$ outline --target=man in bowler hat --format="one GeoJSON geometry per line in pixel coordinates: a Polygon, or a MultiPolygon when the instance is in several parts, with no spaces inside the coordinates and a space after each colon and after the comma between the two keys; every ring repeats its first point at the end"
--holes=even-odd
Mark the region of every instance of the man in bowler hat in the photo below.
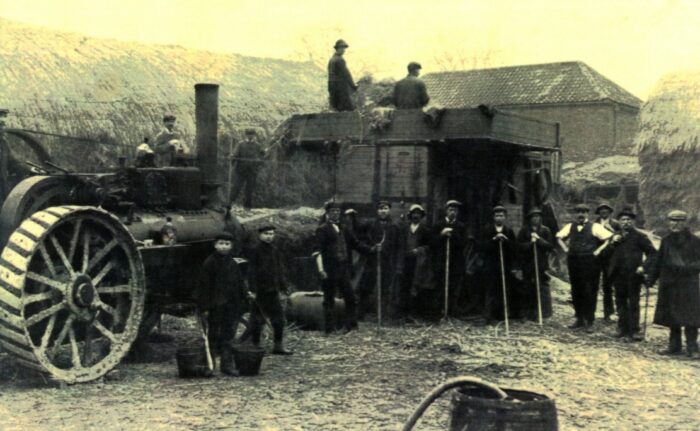
{"type": "Polygon", "coordinates": [[[347,66],[343,55],[349,46],[344,40],[340,39],[334,45],[335,52],[329,61],[328,66],[328,82],[329,100],[331,109],[338,111],[351,111],[355,110],[355,105],[351,97],[352,93],[358,89],[347,66]]]}

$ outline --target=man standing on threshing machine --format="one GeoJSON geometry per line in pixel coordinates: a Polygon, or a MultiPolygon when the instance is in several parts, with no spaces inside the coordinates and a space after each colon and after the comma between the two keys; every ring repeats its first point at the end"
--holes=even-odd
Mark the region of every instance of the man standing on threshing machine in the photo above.
{"type": "Polygon", "coordinates": [[[284,311],[280,297],[281,293],[289,294],[289,289],[286,274],[286,267],[283,256],[274,243],[276,227],[267,225],[258,228],[259,242],[252,252],[248,274],[250,289],[255,295],[251,309],[252,342],[255,346],[259,346],[262,328],[266,320],[270,322],[273,331],[274,346],[271,353],[279,355],[290,355],[294,353],[285,348],[283,344],[284,328],[286,323],[284,311]]]}
{"type": "Polygon", "coordinates": [[[340,39],[334,45],[335,52],[328,64],[328,82],[329,100],[331,109],[338,111],[351,111],[355,110],[355,105],[350,94],[358,89],[347,66],[343,55],[349,46],[344,40],[340,39]]]}
{"type": "Polygon", "coordinates": [[[329,334],[335,330],[334,308],[336,295],[339,291],[345,302],[345,331],[348,332],[357,329],[357,315],[355,295],[350,282],[351,257],[348,253],[353,249],[364,254],[370,254],[372,248],[358,241],[350,227],[341,225],[340,221],[341,205],[335,202],[330,202],[325,205],[326,216],[325,220],[316,230],[317,250],[315,254],[318,272],[321,279],[324,296],[323,305],[324,313],[325,333],[329,334]]]}
{"type": "Polygon", "coordinates": [[[425,211],[421,205],[415,204],[409,208],[409,222],[402,226],[402,230],[404,249],[404,261],[403,265],[404,271],[401,280],[399,296],[400,301],[399,308],[399,313],[404,316],[409,314],[427,316],[427,312],[431,312],[426,307],[434,293],[434,287],[432,283],[432,271],[429,250],[432,234],[431,230],[424,224],[425,211]]]}
{"type": "Polygon", "coordinates": [[[432,252],[433,258],[433,266],[437,291],[436,300],[433,304],[438,315],[445,313],[445,306],[447,306],[448,315],[457,315],[463,303],[465,266],[464,250],[467,243],[467,234],[466,225],[457,219],[462,203],[456,200],[449,200],[445,206],[446,213],[445,218],[437,221],[433,228],[432,252]]]}
{"type": "Polygon", "coordinates": [[[538,208],[533,208],[527,215],[527,224],[519,231],[517,239],[523,275],[523,291],[522,303],[525,317],[536,321],[539,317],[539,307],[541,306],[542,319],[552,317],[552,301],[549,283],[549,277],[546,273],[548,266],[548,258],[555,245],[554,237],[548,227],[542,225],[542,211],[538,208]]]}
{"type": "Polygon", "coordinates": [[[636,216],[631,208],[625,208],[619,213],[618,218],[621,228],[618,233],[613,234],[611,245],[612,251],[609,261],[609,266],[602,269],[607,272],[614,286],[618,315],[618,338],[626,337],[634,341],[643,341],[643,336],[640,332],[640,296],[641,286],[644,280],[645,269],[643,265],[645,256],[647,269],[653,261],[656,251],[647,236],[635,229],[634,224],[636,216]]]}
{"type": "Polygon", "coordinates": [[[520,307],[520,299],[516,293],[516,280],[513,275],[516,265],[516,237],[514,231],[506,225],[507,211],[505,207],[498,205],[492,209],[493,223],[483,228],[480,247],[484,263],[483,267],[486,293],[485,317],[489,321],[503,321],[506,317],[513,318],[519,317],[520,307]]]}
{"type": "Polygon", "coordinates": [[[595,307],[599,273],[599,263],[597,258],[604,250],[613,234],[599,223],[591,223],[588,218],[589,208],[586,204],[579,204],[574,209],[575,215],[574,222],[565,225],[556,235],[561,246],[568,256],[567,261],[576,321],[568,328],[573,329],[584,329],[588,333],[592,333],[595,316],[595,307]],[[568,239],[568,245],[564,242],[568,239]]]}
{"type": "Polygon", "coordinates": [[[669,347],[660,353],[670,355],[679,355],[682,351],[682,328],[685,328],[686,343],[688,356],[699,358],[697,338],[700,321],[700,285],[699,281],[700,265],[700,239],[693,235],[686,226],[687,213],[679,210],[673,210],[668,215],[670,233],[662,239],[658,253],[650,267],[646,283],[648,288],[659,280],[658,300],[654,318],[654,323],[670,328],[669,347]]]}
{"type": "MultiPolygon", "coordinates": [[[[611,322],[611,317],[615,312],[615,306],[614,302],[612,281],[609,276],[607,269],[610,261],[611,253],[603,253],[599,258],[599,267],[600,271],[599,278],[602,278],[603,301],[604,311],[604,322],[611,322]]],[[[614,234],[620,231],[620,225],[619,221],[612,218],[613,207],[603,201],[596,209],[597,216],[594,223],[599,224],[609,231],[614,234]]],[[[596,301],[597,303],[598,290],[596,290],[596,301]]]]}
{"type": "Polygon", "coordinates": [[[400,280],[403,270],[403,248],[401,230],[398,225],[394,223],[390,215],[391,203],[387,201],[380,201],[377,205],[377,217],[372,223],[368,225],[366,233],[369,244],[377,246],[376,252],[368,257],[363,277],[360,283],[359,295],[360,299],[360,315],[362,316],[373,308],[370,302],[370,297],[373,291],[377,300],[381,300],[381,314],[386,315],[387,311],[391,311],[393,317],[397,317],[398,295],[400,280]]]}
{"type": "Polygon", "coordinates": [[[176,117],[171,114],[166,114],[163,118],[164,127],[156,136],[153,143],[153,149],[156,155],[156,165],[160,167],[175,165],[177,161],[190,152],[182,140],[180,132],[175,129],[176,117]]]}
{"type": "Polygon", "coordinates": [[[231,157],[232,168],[234,173],[233,178],[233,182],[229,199],[231,205],[236,200],[241,190],[244,190],[244,208],[248,209],[252,208],[252,198],[258,172],[262,165],[265,152],[260,143],[257,142],[255,129],[249,128],[245,130],[245,140],[239,143],[236,147],[231,157]]]}
{"type": "Polygon", "coordinates": [[[429,100],[425,83],[419,77],[420,71],[422,67],[419,63],[415,62],[408,63],[408,75],[396,83],[394,87],[394,96],[393,94],[394,103],[397,109],[418,109],[422,108],[428,104],[429,100]]]}

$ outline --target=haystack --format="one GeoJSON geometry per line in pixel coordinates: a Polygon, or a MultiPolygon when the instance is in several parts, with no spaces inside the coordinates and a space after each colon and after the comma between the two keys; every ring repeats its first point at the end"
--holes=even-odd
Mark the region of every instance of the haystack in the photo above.
{"type": "Polygon", "coordinates": [[[700,142],[700,71],[669,74],[661,80],[641,110],[639,130],[635,138],[635,143],[638,154],[640,167],[640,201],[646,215],[648,226],[658,229],[665,225],[664,216],[671,208],[681,208],[691,213],[690,224],[692,229],[697,230],[700,226],[698,215],[700,211],[700,142]]]}

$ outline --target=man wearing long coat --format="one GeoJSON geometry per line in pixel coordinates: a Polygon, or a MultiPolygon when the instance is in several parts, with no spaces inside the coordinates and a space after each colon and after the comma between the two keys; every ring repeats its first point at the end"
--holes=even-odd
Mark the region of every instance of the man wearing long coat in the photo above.
{"type": "Polygon", "coordinates": [[[450,274],[447,282],[449,286],[448,311],[450,315],[456,315],[462,312],[465,301],[464,279],[466,267],[464,252],[468,239],[468,235],[466,225],[457,219],[462,203],[455,200],[449,200],[445,206],[446,217],[437,221],[433,227],[433,238],[431,244],[435,281],[437,289],[436,296],[437,301],[434,305],[439,313],[444,313],[446,275],[450,274]],[[449,273],[447,267],[447,258],[449,254],[449,273]]]}
{"type": "Polygon", "coordinates": [[[517,240],[523,276],[522,307],[526,318],[538,319],[537,290],[537,283],[535,263],[535,247],[537,251],[537,267],[539,279],[540,299],[543,318],[549,318],[552,314],[552,301],[549,283],[549,277],[546,273],[548,266],[548,256],[554,249],[555,239],[550,229],[542,224],[542,214],[540,209],[534,207],[527,215],[528,223],[522,227],[518,234],[517,240]]]}
{"type": "Polygon", "coordinates": [[[430,229],[423,221],[426,212],[421,205],[415,204],[410,207],[409,216],[409,221],[401,227],[403,236],[404,252],[403,274],[401,278],[401,290],[399,294],[399,312],[403,314],[414,313],[426,316],[430,312],[428,304],[434,292],[434,287],[432,283],[432,271],[429,252],[429,245],[433,235],[430,229]]]}
{"type": "Polygon", "coordinates": [[[658,300],[654,319],[654,323],[670,328],[669,347],[662,354],[676,355],[682,352],[681,328],[685,328],[686,343],[688,356],[698,357],[697,335],[700,324],[700,284],[698,279],[700,272],[700,239],[691,233],[685,225],[688,215],[684,211],[674,210],[668,214],[670,233],[662,239],[656,259],[650,269],[646,282],[648,287],[658,280],[659,284],[658,300]]]}
{"type": "Polygon", "coordinates": [[[351,111],[355,110],[355,105],[351,97],[352,92],[356,91],[358,87],[355,83],[343,57],[345,50],[350,46],[343,40],[341,39],[336,42],[334,47],[335,51],[328,64],[328,85],[330,108],[339,111],[351,111]]]}
{"type": "Polygon", "coordinates": [[[516,236],[512,229],[505,224],[507,213],[506,209],[500,205],[493,208],[492,213],[494,218],[494,222],[486,226],[481,233],[480,249],[484,262],[484,276],[486,301],[485,310],[485,316],[487,320],[503,320],[505,316],[505,308],[503,292],[503,278],[505,278],[506,288],[506,298],[508,302],[510,317],[517,317],[520,311],[520,299],[516,293],[516,281],[512,274],[516,267],[516,236]],[[503,269],[501,265],[501,249],[503,254],[503,269]]]}

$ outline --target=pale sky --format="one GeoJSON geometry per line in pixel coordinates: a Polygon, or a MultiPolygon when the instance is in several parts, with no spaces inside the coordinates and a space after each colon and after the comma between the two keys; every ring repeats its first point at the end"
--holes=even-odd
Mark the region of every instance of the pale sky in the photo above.
{"type": "Polygon", "coordinates": [[[298,0],[284,1],[262,0],[0,0],[0,17],[56,29],[123,40],[180,45],[193,48],[257,56],[296,59],[307,58],[309,53],[323,59],[330,56],[335,39],[342,37],[351,45],[347,55],[348,65],[358,79],[363,71],[372,71],[377,78],[403,76],[408,61],[421,61],[425,73],[459,65],[495,66],[581,60],[641,98],[646,98],[660,77],[671,71],[700,67],[700,1],[692,0],[411,0],[298,0]]]}

